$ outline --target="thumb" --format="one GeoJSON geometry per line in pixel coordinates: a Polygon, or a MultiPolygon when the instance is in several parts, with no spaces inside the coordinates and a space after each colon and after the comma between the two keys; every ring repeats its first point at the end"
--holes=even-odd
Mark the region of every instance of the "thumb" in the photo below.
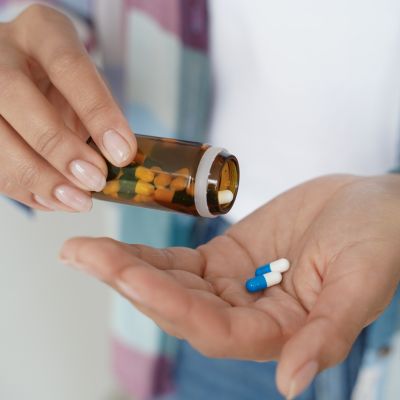
{"type": "Polygon", "coordinates": [[[390,300],[393,291],[388,289],[386,282],[379,282],[376,272],[361,268],[335,279],[331,282],[326,282],[304,326],[287,341],[282,350],[277,373],[277,385],[282,394],[286,395],[288,399],[292,399],[306,389],[319,371],[339,363],[345,359],[358,335],[363,328],[377,317],[379,313],[390,300]]]}

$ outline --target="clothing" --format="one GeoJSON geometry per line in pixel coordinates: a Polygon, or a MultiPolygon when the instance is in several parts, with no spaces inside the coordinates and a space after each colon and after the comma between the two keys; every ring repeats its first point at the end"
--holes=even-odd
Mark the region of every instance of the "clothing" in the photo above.
{"type": "MultiPolygon", "coordinates": [[[[209,119],[208,115],[211,99],[209,84],[208,31],[208,17],[205,0],[93,0],[90,5],[87,1],[69,0],[56,2],[57,6],[67,5],[70,12],[78,18],[83,16],[89,28],[95,27],[87,41],[88,47],[94,40],[102,51],[102,67],[135,130],[139,132],[204,141],[209,119]]],[[[116,297],[113,330],[114,365],[122,386],[138,400],[169,393],[174,383],[178,386],[176,395],[185,400],[196,398],[198,387],[189,384],[189,372],[204,370],[197,383],[204,382],[203,378],[219,376],[224,380],[221,369],[232,371],[228,378],[233,382],[239,375],[242,383],[237,393],[242,393],[255,368],[260,375],[259,394],[272,397],[277,391],[272,388],[274,365],[227,361],[205,360],[183,342],[177,347],[176,341],[160,332],[154,324],[135,310],[123,299],[116,297]],[[177,365],[175,377],[171,375],[173,364],[177,365]],[[262,386],[263,376],[271,388],[262,386]]],[[[193,231],[206,231],[203,237],[219,232],[212,222],[136,208],[121,207],[121,240],[128,242],[144,243],[155,246],[167,246],[172,244],[193,245],[193,231]]],[[[348,399],[358,370],[357,362],[349,384],[347,363],[320,375],[310,393],[316,393],[318,400],[328,400],[335,391],[326,388],[342,388],[335,400],[348,399]]],[[[229,93],[222,91],[224,73],[218,74],[216,54],[219,48],[214,46],[214,65],[217,81],[216,106],[212,128],[213,137],[217,142],[219,133],[228,132],[229,118],[224,118],[220,107],[230,98],[229,93]]],[[[289,84],[279,80],[276,84],[278,89],[282,87],[282,96],[265,103],[265,115],[271,109],[269,115],[283,111],[273,107],[276,101],[283,103],[289,94],[284,90],[289,84]]],[[[8,7],[17,4],[22,7],[26,2],[0,0],[0,15],[10,17],[15,11],[8,7]]],[[[383,145],[380,141],[373,143],[380,149],[378,158],[387,150],[387,160],[392,160],[395,151],[387,140],[383,145]]],[[[317,149],[327,146],[335,139],[326,134],[315,143],[317,149]]],[[[309,130],[319,130],[312,124],[297,137],[308,144],[309,130]]],[[[236,144],[233,137],[229,136],[221,144],[234,152],[236,144]]],[[[281,122],[288,124],[294,111],[287,110],[281,117],[281,122]]],[[[300,147],[304,158],[316,158],[311,149],[305,150],[300,147]]],[[[286,126],[288,132],[300,131],[301,123],[286,126]]],[[[344,105],[331,112],[346,116],[348,112],[344,105]]],[[[315,118],[325,121],[321,105],[315,112],[315,118]]],[[[245,125],[243,131],[251,135],[259,130],[245,125]]],[[[268,180],[283,180],[282,176],[273,171],[268,180]]],[[[369,102],[371,109],[383,99],[378,96],[369,102]]],[[[338,82],[333,82],[331,96],[335,96],[338,82]]],[[[276,142],[283,139],[272,134],[267,138],[276,142]]],[[[276,161],[273,166],[278,171],[284,166],[276,161]]],[[[277,47],[271,56],[274,60],[281,49],[277,47]]],[[[227,392],[215,391],[222,400],[227,392]]],[[[388,327],[387,321],[382,319],[383,331],[388,327]]],[[[388,330],[390,339],[395,329],[391,326],[388,330]]],[[[280,189],[276,184],[268,196],[280,189]]],[[[357,93],[368,97],[371,93],[361,91],[357,93]]],[[[221,4],[217,0],[211,4],[216,8],[221,4]]],[[[292,154],[286,152],[285,159],[291,159],[292,154]]],[[[246,82],[247,74],[238,78],[246,82]]],[[[260,176],[260,171],[254,170],[254,176],[260,176]]],[[[292,87],[302,82],[289,82],[292,87]]],[[[364,353],[360,351],[356,357],[360,359],[364,353]]],[[[242,56],[244,64],[249,54],[242,56]]],[[[391,113],[387,121],[394,122],[391,113]]],[[[381,319],[371,326],[379,326],[381,319]]],[[[269,74],[271,64],[264,73],[269,74]]],[[[395,300],[393,310],[398,311],[395,300]]],[[[242,164],[250,164],[249,159],[242,164]]],[[[387,115],[381,114],[384,121],[387,115]]],[[[341,121],[335,121],[340,127],[341,121]]],[[[246,135],[246,144],[250,143],[246,135]]],[[[351,145],[348,151],[354,151],[351,145]]]]}
{"type": "Polygon", "coordinates": [[[235,205],[227,217],[234,223],[280,193],[315,176],[337,172],[371,175],[383,173],[396,165],[398,155],[400,94],[400,44],[399,21],[400,3],[395,0],[356,1],[338,0],[331,4],[317,0],[295,1],[251,0],[251,6],[244,0],[219,0],[209,2],[211,25],[210,50],[215,88],[215,96],[209,137],[213,144],[224,147],[237,156],[240,163],[240,188],[235,205]]]}

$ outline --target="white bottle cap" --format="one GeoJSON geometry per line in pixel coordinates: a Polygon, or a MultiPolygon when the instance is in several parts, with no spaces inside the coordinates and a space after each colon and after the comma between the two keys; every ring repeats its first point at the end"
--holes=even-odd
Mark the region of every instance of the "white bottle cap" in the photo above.
{"type": "Polygon", "coordinates": [[[214,147],[209,147],[204,153],[199,163],[196,174],[195,179],[194,200],[197,211],[201,217],[213,218],[217,216],[213,214],[209,210],[207,198],[208,182],[210,171],[213,164],[216,158],[221,152],[226,151],[222,148],[214,147]]]}

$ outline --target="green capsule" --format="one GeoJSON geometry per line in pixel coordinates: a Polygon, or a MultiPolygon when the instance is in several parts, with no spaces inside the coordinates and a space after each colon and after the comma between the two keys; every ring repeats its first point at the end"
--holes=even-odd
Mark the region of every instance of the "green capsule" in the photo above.
{"type": "Polygon", "coordinates": [[[129,180],[122,178],[119,180],[120,186],[118,193],[118,197],[129,200],[134,198],[135,192],[136,181],[129,180]]]}
{"type": "Polygon", "coordinates": [[[179,191],[175,192],[172,202],[173,203],[174,203],[186,206],[190,206],[194,205],[194,198],[188,194],[187,194],[186,190],[181,190],[183,191],[179,191]]]}
{"type": "Polygon", "coordinates": [[[120,176],[121,168],[113,165],[109,163],[107,163],[108,173],[107,177],[107,181],[110,181],[116,179],[120,176]]]}

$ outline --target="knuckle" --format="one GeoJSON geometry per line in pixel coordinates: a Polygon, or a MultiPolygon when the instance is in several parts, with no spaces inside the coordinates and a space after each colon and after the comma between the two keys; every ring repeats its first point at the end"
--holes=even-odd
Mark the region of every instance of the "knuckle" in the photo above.
{"type": "Polygon", "coordinates": [[[9,42],[11,37],[13,33],[12,26],[12,21],[8,21],[10,22],[0,22],[0,40],[4,41],[7,43],[9,42]]]}
{"type": "Polygon", "coordinates": [[[15,92],[15,88],[18,82],[20,82],[23,77],[22,72],[16,69],[9,66],[1,65],[0,63],[0,93],[3,98],[10,96],[11,94],[15,92]]]}
{"type": "Polygon", "coordinates": [[[10,194],[12,191],[14,185],[13,185],[11,180],[6,177],[0,177],[0,193],[6,194],[10,194]]]}
{"type": "Polygon", "coordinates": [[[82,51],[78,48],[74,49],[64,49],[60,46],[52,57],[52,60],[48,66],[49,74],[51,76],[63,76],[68,73],[69,74],[80,66],[86,57],[82,51]]]}
{"type": "Polygon", "coordinates": [[[47,158],[60,146],[64,139],[65,134],[64,134],[62,129],[49,129],[39,135],[34,146],[35,150],[45,158],[47,158]]]}
{"type": "Polygon", "coordinates": [[[38,166],[32,163],[25,163],[20,165],[16,169],[16,183],[20,186],[26,188],[32,188],[36,186],[40,178],[40,171],[38,166]]]}
{"type": "Polygon", "coordinates": [[[48,11],[49,7],[46,6],[42,4],[36,3],[28,6],[23,13],[24,14],[28,14],[32,16],[33,15],[37,16],[38,15],[42,15],[43,13],[48,11]]]}
{"type": "Polygon", "coordinates": [[[112,108],[108,100],[96,99],[83,106],[82,112],[83,118],[87,123],[90,123],[97,118],[101,118],[105,115],[110,115],[112,111],[112,108]]]}
{"type": "Polygon", "coordinates": [[[62,13],[51,7],[39,3],[35,3],[28,6],[20,16],[20,17],[25,18],[25,17],[34,20],[47,20],[50,18],[54,18],[54,16],[65,18],[66,18],[62,13]]]}

